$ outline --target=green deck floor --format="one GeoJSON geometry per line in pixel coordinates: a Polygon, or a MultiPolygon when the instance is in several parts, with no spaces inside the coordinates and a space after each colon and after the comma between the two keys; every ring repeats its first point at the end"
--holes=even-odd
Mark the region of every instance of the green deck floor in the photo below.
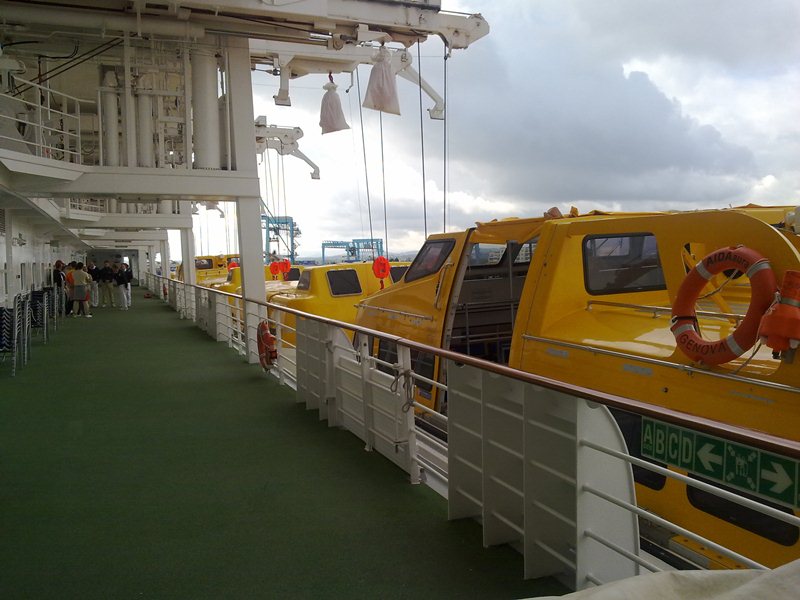
{"type": "Polygon", "coordinates": [[[0,364],[0,598],[513,598],[567,591],[553,580],[523,581],[522,556],[507,547],[482,549],[480,525],[472,521],[447,522],[445,501],[426,487],[409,485],[402,472],[378,454],[364,452],[362,442],[349,433],[329,428],[293,400],[294,392],[281,387],[156,300],[146,299],[136,289],[131,312],[97,308],[93,319],[68,319],[47,346],[35,342],[31,362],[11,380],[9,364],[0,364]]]}

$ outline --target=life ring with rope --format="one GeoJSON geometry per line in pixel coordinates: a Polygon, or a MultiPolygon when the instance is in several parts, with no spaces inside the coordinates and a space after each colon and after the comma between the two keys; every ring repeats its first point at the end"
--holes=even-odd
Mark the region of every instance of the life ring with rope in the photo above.
{"type": "Polygon", "coordinates": [[[672,309],[671,330],[681,351],[692,360],[711,365],[719,365],[730,361],[742,355],[757,342],[762,317],[774,302],[777,289],[776,278],[768,260],[754,250],[741,245],[714,250],[693,268],[682,282],[672,309]],[[695,304],[702,290],[713,276],[727,270],[742,272],[749,278],[751,287],[751,301],[744,319],[734,331],[724,339],[713,341],[702,339],[698,326],[695,304]]]}
{"type": "Polygon", "coordinates": [[[277,352],[276,339],[269,329],[269,324],[265,321],[261,321],[257,328],[257,336],[256,336],[260,366],[265,370],[269,370],[273,364],[277,361],[277,352]]]}
{"type": "Polygon", "coordinates": [[[283,275],[283,279],[284,281],[288,280],[288,275],[291,270],[291,263],[288,259],[284,259],[279,262],[279,270],[283,275]]]}
{"type": "Polygon", "coordinates": [[[384,280],[391,274],[391,267],[388,259],[384,256],[379,256],[373,260],[372,270],[374,274],[380,281],[381,289],[384,289],[384,280]]]}
{"type": "Polygon", "coordinates": [[[276,276],[281,273],[281,267],[279,262],[278,261],[274,261],[270,263],[269,268],[270,272],[273,276],[273,279],[276,279],[276,276]]]}

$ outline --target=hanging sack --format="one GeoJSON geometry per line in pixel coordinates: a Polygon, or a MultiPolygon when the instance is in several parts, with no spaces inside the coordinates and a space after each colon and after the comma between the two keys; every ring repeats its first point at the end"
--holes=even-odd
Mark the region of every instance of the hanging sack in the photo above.
{"type": "Polygon", "coordinates": [[[340,98],[336,91],[337,87],[331,80],[322,87],[326,90],[321,102],[320,121],[320,126],[323,134],[334,132],[350,128],[345,119],[342,109],[340,98]]]}
{"type": "Polygon", "coordinates": [[[362,105],[363,107],[397,115],[400,115],[399,102],[396,85],[396,78],[391,65],[391,55],[388,49],[381,47],[375,57],[368,84],[365,98],[362,105]]]}

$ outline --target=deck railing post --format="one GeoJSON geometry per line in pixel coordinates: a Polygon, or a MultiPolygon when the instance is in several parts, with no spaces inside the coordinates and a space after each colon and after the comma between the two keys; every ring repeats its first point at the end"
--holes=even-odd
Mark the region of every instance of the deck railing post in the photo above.
{"type": "Polygon", "coordinates": [[[213,304],[212,309],[215,315],[215,323],[214,338],[218,341],[227,341],[230,348],[230,340],[226,338],[225,332],[230,330],[231,312],[230,306],[226,298],[214,294],[212,302],[213,304]]]}
{"type": "Polygon", "coordinates": [[[408,469],[411,484],[419,484],[421,480],[421,469],[417,459],[417,448],[415,414],[413,406],[413,380],[411,366],[411,351],[407,346],[398,345],[398,377],[402,383],[399,388],[401,408],[404,419],[405,432],[408,443],[408,469]]]}
{"type": "Polygon", "coordinates": [[[360,336],[359,351],[358,349],[361,369],[362,391],[362,403],[365,449],[370,452],[374,446],[374,423],[372,399],[371,369],[370,352],[368,336],[360,336]]]}
{"type": "Polygon", "coordinates": [[[336,390],[336,359],[337,361],[335,340],[336,336],[336,328],[330,325],[324,325],[325,337],[325,370],[326,376],[321,386],[329,426],[340,426],[339,419],[336,390]]]}
{"type": "MultiPolygon", "coordinates": [[[[284,314],[282,311],[278,311],[275,319],[276,339],[276,346],[278,349],[278,379],[281,385],[285,384],[285,377],[284,370],[281,365],[281,358],[286,347],[283,341],[283,320],[284,314]]],[[[299,335],[295,331],[295,346],[297,346],[299,339],[299,335]]],[[[297,356],[297,352],[295,352],[295,356],[297,356]]]]}

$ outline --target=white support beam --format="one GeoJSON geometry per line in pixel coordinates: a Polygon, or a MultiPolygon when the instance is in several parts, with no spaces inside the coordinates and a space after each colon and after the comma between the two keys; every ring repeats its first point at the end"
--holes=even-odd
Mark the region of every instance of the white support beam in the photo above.
{"type": "MultiPolygon", "coordinates": [[[[289,90],[289,79],[310,74],[345,73],[352,73],[362,64],[374,65],[377,52],[373,46],[356,46],[349,44],[340,49],[289,42],[279,42],[254,39],[249,41],[252,62],[267,64],[281,72],[280,87],[274,102],[279,105],[291,105],[289,90]],[[286,68],[290,76],[284,77],[286,68]]],[[[420,88],[434,101],[434,106],[428,109],[431,118],[439,120],[444,119],[444,100],[434,89],[413,67],[413,56],[405,49],[390,49],[392,57],[392,71],[420,88]]]]}
{"type": "Polygon", "coordinates": [[[61,0],[56,7],[45,6],[21,6],[17,3],[0,2],[0,12],[7,23],[26,25],[47,25],[103,32],[123,32],[134,35],[152,34],[199,40],[209,34],[244,34],[250,37],[318,43],[322,36],[329,36],[332,47],[340,47],[348,42],[396,41],[408,46],[431,35],[443,38],[451,49],[465,48],[489,33],[489,25],[482,16],[439,12],[440,2],[433,0],[414,2],[398,0],[231,0],[179,0],[180,8],[157,17],[120,12],[114,4],[87,9],[86,3],[73,0],[72,4],[82,10],[71,9],[69,0],[61,0]],[[291,21],[292,28],[284,25],[287,20],[291,21]]]}
{"type": "Polygon", "coordinates": [[[97,220],[89,222],[82,220],[63,219],[63,223],[67,226],[72,228],[91,229],[95,228],[102,229],[127,228],[146,229],[191,229],[193,224],[191,214],[168,215],[160,214],[124,214],[116,213],[100,216],[97,220]]]}
{"type": "MultiPolygon", "coordinates": [[[[261,232],[261,217],[260,198],[241,198],[237,203],[237,212],[242,288],[242,295],[245,300],[265,301],[264,277],[263,240],[261,232]]],[[[258,354],[256,350],[255,332],[258,325],[258,315],[249,310],[246,316],[247,338],[247,355],[250,362],[256,362],[258,354]]]]}
{"type": "MultiPolygon", "coordinates": [[[[465,48],[489,33],[489,25],[480,14],[469,15],[439,12],[440,2],[433,0],[414,2],[398,0],[294,0],[290,2],[283,0],[227,0],[224,4],[225,14],[293,21],[295,31],[286,28],[275,31],[277,39],[285,39],[293,36],[303,40],[298,29],[306,29],[305,38],[311,42],[311,33],[333,35],[333,43],[380,41],[396,41],[409,45],[430,35],[442,37],[452,49],[465,48]]],[[[208,11],[218,11],[221,4],[219,0],[181,0],[181,6],[187,8],[203,8],[208,11]]],[[[215,27],[206,24],[206,30],[223,31],[230,23],[221,23],[215,27]]],[[[257,38],[260,26],[253,23],[250,28],[257,38]]]]}
{"type": "MultiPolygon", "coordinates": [[[[239,172],[250,174],[257,179],[256,146],[253,131],[254,120],[250,57],[247,39],[227,38],[226,44],[231,124],[231,147],[234,166],[239,172]]],[[[260,206],[260,191],[257,187],[255,193],[243,194],[237,201],[237,220],[242,280],[242,294],[245,299],[264,301],[263,253],[260,206]]],[[[255,333],[258,323],[258,315],[249,310],[246,319],[247,343],[248,360],[257,360],[255,333]]]]}
{"type": "Polygon", "coordinates": [[[168,278],[170,275],[170,259],[169,244],[168,240],[160,242],[161,264],[161,275],[168,278]]]}
{"type": "MultiPolygon", "coordinates": [[[[252,119],[248,124],[247,131],[252,147],[253,172],[249,173],[238,171],[189,171],[165,169],[92,167],[82,167],[83,172],[73,181],[61,181],[50,178],[18,174],[13,174],[10,178],[14,191],[29,194],[67,196],[103,196],[114,190],[127,198],[141,198],[145,200],[179,196],[183,199],[212,200],[233,200],[238,196],[259,195],[258,177],[255,168],[255,155],[252,119]]],[[[252,116],[252,106],[249,111],[252,116]]]]}
{"type": "Polygon", "coordinates": [[[168,240],[168,234],[167,230],[151,230],[147,231],[117,231],[107,232],[102,235],[87,237],[85,240],[95,246],[100,245],[104,242],[110,242],[114,243],[127,242],[131,245],[137,245],[137,242],[156,241],[161,241],[168,240]]]}
{"type": "Polygon", "coordinates": [[[192,229],[184,229],[180,231],[181,239],[181,252],[183,269],[183,281],[187,284],[192,285],[196,283],[196,274],[194,256],[195,258],[194,247],[194,237],[192,229]]]}

